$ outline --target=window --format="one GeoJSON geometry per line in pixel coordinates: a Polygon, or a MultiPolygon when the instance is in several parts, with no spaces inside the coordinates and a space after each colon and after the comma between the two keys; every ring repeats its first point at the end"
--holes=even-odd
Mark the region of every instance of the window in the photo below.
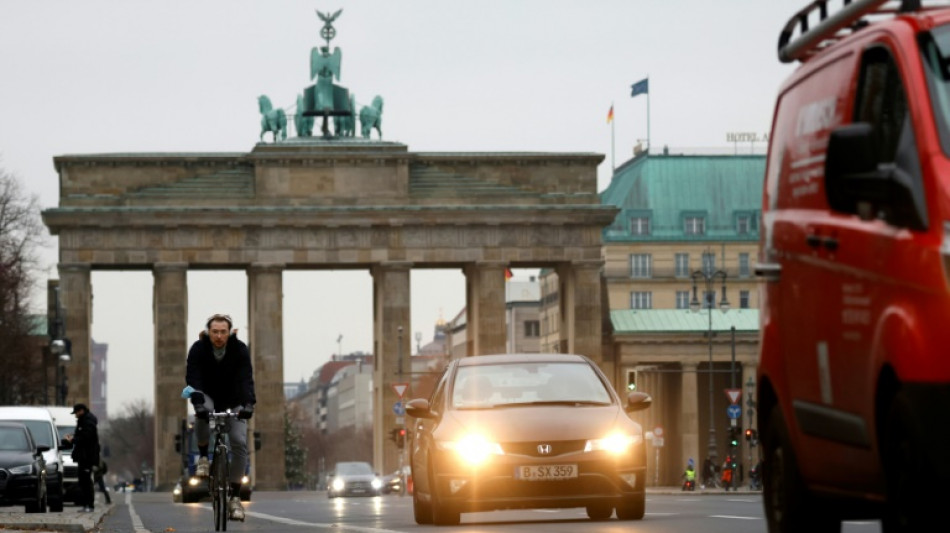
{"type": "Polygon", "coordinates": [[[751,215],[739,215],[736,219],[736,230],[738,235],[748,235],[751,231],[751,215]]]}
{"type": "Polygon", "coordinates": [[[538,337],[540,333],[540,326],[539,321],[535,320],[529,320],[524,322],[524,333],[525,337],[538,337]]]}
{"type": "Polygon", "coordinates": [[[689,309],[690,291],[676,291],[676,309],[689,309]]]}
{"type": "Polygon", "coordinates": [[[650,235],[650,222],[649,218],[645,217],[634,217],[630,219],[630,231],[631,235],[650,235]]]}
{"type": "Polygon", "coordinates": [[[704,252],[702,256],[702,270],[707,276],[712,274],[716,270],[715,259],[715,254],[711,252],[704,252]]]}
{"type": "Polygon", "coordinates": [[[705,235],[705,221],[704,217],[696,216],[687,216],[685,219],[685,224],[684,231],[686,235],[705,235]]]}
{"type": "Polygon", "coordinates": [[[750,276],[750,272],[749,253],[739,253],[739,276],[743,278],[747,278],[750,276]]]}
{"type": "Polygon", "coordinates": [[[675,277],[682,278],[689,277],[691,274],[689,267],[689,253],[675,253],[675,277]]]}
{"type": "Polygon", "coordinates": [[[652,309],[652,292],[631,292],[631,299],[630,309],[652,309]]]}
{"type": "Polygon", "coordinates": [[[748,309],[750,305],[750,291],[746,290],[740,290],[739,293],[739,307],[742,309],[748,309]]]}
{"type": "Polygon", "coordinates": [[[652,256],[649,254],[630,254],[630,276],[633,278],[650,278],[652,274],[652,256]]]}

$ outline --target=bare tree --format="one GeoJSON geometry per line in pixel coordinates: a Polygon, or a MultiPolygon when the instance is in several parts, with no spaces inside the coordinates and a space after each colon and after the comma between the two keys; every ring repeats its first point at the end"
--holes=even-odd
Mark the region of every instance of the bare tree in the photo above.
{"type": "Polygon", "coordinates": [[[29,299],[34,283],[33,275],[39,267],[38,249],[42,246],[45,232],[41,219],[37,196],[26,194],[15,175],[0,167],[0,369],[0,404],[41,403],[44,393],[44,364],[42,351],[29,337],[33,325],[29,307],[29,299]]]}
{"type": "Polygon", "coordinates": [[[118,417],[110,417],[108,429],[99,436],[104,450],[108,449],[107,460],[110,472],[127,481],[140,476],[143,465],[154,468],[154,418],[151,406],[145,400],[137,399],[123,405],[123,414],[118,417]]]}

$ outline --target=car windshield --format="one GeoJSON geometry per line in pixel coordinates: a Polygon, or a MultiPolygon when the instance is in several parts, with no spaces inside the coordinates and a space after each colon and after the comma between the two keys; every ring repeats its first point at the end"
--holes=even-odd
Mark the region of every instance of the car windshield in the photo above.
{"type": "Polygon", "coordinates": [[[367,463],[355,462],[357,463],[341,463],[337,465],[336,472],[337,475],[373,475],[373,471],[370,465],[367,463]]]}
{"type": "Polygon", "coordinates": [[[21,429],[14,427],[0,427],[0,450],[5,451],[25,451],[30,450],[30,445],[25,433],[21,429]]]}
{"type": "Polygon", "coordinates": [[[462,366],[456,372],[452,395],[452,407],[459,409],[478,409],[541,403],[606,405],[612,402],[611,396],[605,385],[590,365],[580,362],[521,362],[484,365],[462,366]]]}
{"type": "Polygon", "coordinates": [[[30,431],[37,445],[44,445],[54,449],[54,438],[50,423],[48,421],[38,420],[15,420],[25,425],[30,431]]]}

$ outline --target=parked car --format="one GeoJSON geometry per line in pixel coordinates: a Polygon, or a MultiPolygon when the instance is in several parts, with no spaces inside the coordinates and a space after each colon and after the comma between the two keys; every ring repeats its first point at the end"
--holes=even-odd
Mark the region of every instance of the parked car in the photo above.
{"type": "Polygon", "coordinates": [[[950,78],[947,67],[950,54],[950,12],[946,3],[862,1],[838,3],[802,0],[803,8],[790,15],[778,38],[779,60],[799,63],[777,93],[763,192],[760,261],[755,270],[763,280],[756,412],[762,440],[765,514],[769,532],[840,531],[843,519],[881,520],[883,531],[924,531],[945,520],[943,507],[950,498],[947,413],[950,409],[950,259],[950,78]]]}
{"type": "Polygon", "coordinates": [[[25,424],[16,422],[0,421],[0,505],[6,506],[24,504],[26,513],[45,513],[48,505],[47,480],[47,466],[43,454],[49,451],[49,446],[36,443],[31,432],[25,424]]]}
{"type": "Polygon", "coordinates": [[[383,481],[373,470],[371,465],[367,462],[355,462],[339,462],[329,474],[327,494],[329,498],[344,496],[377,496],[382,493],[383,481]]]}
{"type": "Polygon", "coordinates": [[[417,420],[411,446],[414,518],[418,524],[458,524],[462,512],[520,508],[554,508],[585,507],[590,519],[607,520],[615,510],[621,520],[641,520],[645,510],[646,452],[642,428],[626,414],[649,407],[651,396],[641,392],[628,393],[625,406],[600,369],[587,356],[563,354],[503,354],[456,359],[449,364],[429,399],[412,399],[407,406],[407,414],[417,420]]]}
{"type": "Polygon", "coordinates": [[[0,421],[11,421],[23,423],[29,429],[36,444],[46,447],[44,454],[46,469],[49,510],[55,512],[63,512],[64,502],[64,463],[59,436],[52,414],[45,407],[33,406],[1,406],[0,411],[0,421]]]}
{"type": "MultiPolygon", "coordinates": [[[[80,498],[80,494],[78,482],[78,466],[72,457],[72,447],[60,449],[63,467],[63,499],[67,502],[77,503],[80,498]]],[[[65,435],[75,433],[76,419],[71,407],[61,406],[46,406],[47,410],[52,414],[60,443],[65,435]]]]}

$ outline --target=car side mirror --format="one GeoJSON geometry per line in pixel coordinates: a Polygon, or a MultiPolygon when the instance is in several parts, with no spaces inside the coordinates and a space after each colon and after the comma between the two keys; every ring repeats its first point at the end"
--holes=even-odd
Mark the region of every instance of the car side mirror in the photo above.
{"type": "Polygon", "coordinates": [[[652,397],[646,393],[637,391],[633,391],[627,394],[627,403],[624,409],[627,413],[643,410],[649,408],[652,404],[652,397]]]}
{"type": "Polygon", "coordinates": [[[880,163],[876,154],[873,127],[868,123],[861,122],[844,125],[834,129],[830,135],[825,158],[825,193],[830,209],[842,213],[856,215],[863,220],[882,219],[892,225],[923,231],[927,226],[926,207],[919,206],[915,194],[915,168],[919,166],[913,153],[909,154],[912,161],[907,159],[907,150],[914,150],[912,141],[910,148],[900,147],[898,157],[902,164],[880,163]]]}
{"type": "Polygon", "coordinates": [[[64,450],[68,450],[73,448],[73,443],[70,441],[66,439],[61,439],[61,441],[60,448],[64,450]]]}
{"type": "Polygon", "coordinates": [[[51,449],[50,446],[44,445],[36,445],[36,450],[41,453],[45,453],[51,449]]]}
{"type": "Polygon", "coordinates": [[[432,419],[436,417],[430,408],[430,402],[426,399],[418,398],[409,401],[406,405],[406,413],[413,418],[425,418],[432,419]]]}

